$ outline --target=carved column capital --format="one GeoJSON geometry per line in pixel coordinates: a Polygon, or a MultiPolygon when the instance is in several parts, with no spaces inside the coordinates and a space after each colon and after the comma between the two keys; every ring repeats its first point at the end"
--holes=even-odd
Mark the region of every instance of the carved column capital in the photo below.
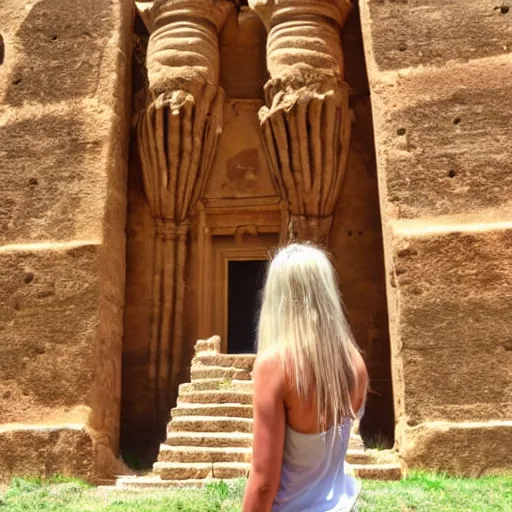
{"type": "Polygon", "coordinates": [[[329,77],[335,76],[341,78],[343,74],[343,58],[340,37],[340,31],[351,9],[351,0],[250,0],[249,5],[260,17],[268,30],[267,53],[267,66],[272,79],[277,80],[293,79],[296,84],[300,79],[307,83],[318,81],[322,76],[329,77]]]}
{"type": "Polygon", "coordinates": [[[335,21],[341,26],[344,22],[350,11],[352,6],[352,0],[249,0],[249,4],[252,10],[254,10],[262,20],[268,30],[275,24],[276,20],[295,17],[302,15],[312,16],[312,15],[329,18],[335,21]]]}
{"type": "Polygon", "coordinates": [[[149,86],[154,98],[174,89],[187,89],[187,84],[194,83],[219,85],[220,62],[218,43],[218,36],[229,14],[234,8],[234,4],[228,0],[155,0],[153,7],[153,31],[149,40],[147,61],[149,86]]]}

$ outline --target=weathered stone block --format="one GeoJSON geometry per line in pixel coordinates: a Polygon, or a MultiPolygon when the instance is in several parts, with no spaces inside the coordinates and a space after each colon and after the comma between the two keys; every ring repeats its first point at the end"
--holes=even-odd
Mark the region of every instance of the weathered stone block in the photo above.
{"type": "Polygon", "coordinates": [[[77,407],[90,404],[90,393],[95,362],[94,345],[98,324],[99,294],[98,245],[61,244],[30,250],[9,249],[5,247],[0,250],[0,328],[1,335],[0,352],[0,385],[4,394],[0,398],[3,423],[44,423],[52,418],[54,422],[75,422],[77,418],[67,419],[67,414],[77,407]]]}
{"type": "Polygon", "coordinates": [[[0,209],[0,404],[2,429],[10,429],[13,422],[36,426],[36,432],[22,428],[8,447],[0,448],[0,476],[24,473],[25,462],[10,463],[26,458],[26,468],[39,466],[48,458],[48,471],[100,475],[115,472],[119,425],[121,346],[125,271],[124,231],[126,212],[127,122],[129,89],[128,79],[133,7],[132,2],[87,0],[75,5],[63,0],[42,0],[28,4],[14,0],[5,0],[2,5],[2,35],[6,47],[0,82],[0,186],[4,197],[0,209]],[[61,443],[54,435],[41,434],[48,425],[79,424],[80,433],[65,434],[61,443]],[[25,444],[39,451],[32,458],[24,452],[25,444]],[[73,454],[75,462],[68,464],[68,452],[73,454]]]}
{"type": "Polygon", "coordinates": [[[416,221],[399,224],[394,234],[393,300],[397,302],[397,308],[393,317],[394,351],[400,358],[403,401],[399,414],[410,425],[436,420],[471,421],[509,418],[512,412],[512,351],[510,345],[512,330],[509,320],[512,314],[511,296],[512,292],[512,264],[510,257],[512,246],[512,232],[508,230],[477,232],[456,232],[403,236],[407,225],[412,231],[416,221]]]}
{"type": "Polygon", "coordinates": [[[490,474],[509,473],[512,466],[512,421],[496,421],[477,423],[459,423],[441,422],[427,423],[414,428],[405,428],[400,454],[406,466],[417,468],[421,467],[463,476],[476,477],[490,474]]]}
{"type": "Polygon", "coordinates": [[[93,480],[95,475],[95,463],[93,442],[83,425],[59,425],[51,427],[31,427],[25,426],[7,427],[0,427],[0,481],[7,481],[13,476],[34,477],[50,477],[57,474],[67,476],[81,477],[87,480],[93,480]]]}
{"type": "Polygon", "coordinates": [[[381,179],[387,190],[390,211],[398,218],[414,218],[463,213],[469,214],[508,206],[512,189],[512,166],[508,142],[512,137],[512,126],[506,105],[512,93],[509,77],[512,76],[512,61],[478,62],[448,69],[428,70],[397,76],[396,81],[379,83],[376,87],[378,94],[374,101],[379,162],[383,172],[381,179]]]}
{"type": "MultiPolygon", "coordinates": [[[[504,108],[511,91],[509,84],[512,68],[509,56],[510,17],[508,6],[476,1],[448,2],[437,0],[366,0],[359,3],[371,87],[386,262],[395,409],[397,421],[396,440],[408,466],[472,474],[506,469],[511,463],[498,449],[493,453],[493,434],[488,431],[489,420],[510,418],[512,383],[510,339],[510,295],[512,286],[510,204],[512,185],[509,143],[512,133],[508,112],[504,108]],[[454,420],[448,430],[439,427],[442,420],[454,420]],[[474,421],[469,428],[452,429],[474,421]],[[423,437],[414,437],[419,432],[431,432],[423,437]]],[[[500,438],[504,446],[510,444],[509,431],[500,438]]]]}
{"type": "Polygon", "coordinates": [[[102,159],[105,140],[108,136],[108,126],[94,111],[89,113],[95,120],[94,129],[85,122],[88,112],[74,105],[49,113],[37,112],[20,120],[15,118],[4,126],[0,126],[0,164],[4,170],[0,177],[3,200],[0,206],[0,244],[99,239],[103,231],[101,211],[107,191],[105,168],[97,165],[102,159]]]}
{"type": "Polygon", "coordinates": [[[510,16],[505,3],[495,2],[483,2],[476,0],[467,0],[463,2],[439,0],[365,0],[364,12],[368,19],[364,20],[372,26],[370,42],[379,70],[389,70],[424,65],[440,66],[452,61],[463,61],[506,54],[510,52],[510,16]]]}
{"type": "MultiPolygon", "coordinates": [[[[96,96],[99,78],[106,49],[118,20],[116,2],[104,2],[96,0],[84,0],[77,3],[71,3],[65,0],[42,0],[25,6],[16,0],[7,0],[4,10],[15,19],[20,13],[23,17],[19,24],[9,23],[10,39],[15,45],[17,59],[12,68],[10,84],[5,97],[6,104],[19,107],[28,102],[51,103],[96,96]]],[[[8,45],[7,53],[12,55],[12,45],[8,45]]]]}

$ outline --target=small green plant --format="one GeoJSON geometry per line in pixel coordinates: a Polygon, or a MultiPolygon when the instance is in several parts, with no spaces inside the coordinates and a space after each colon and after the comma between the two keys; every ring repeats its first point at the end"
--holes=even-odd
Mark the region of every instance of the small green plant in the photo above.
{"type": "Polygon", "coordinates": [[[369,439],[365,443],[365,447],[369,449],[380,450],[384,450],[391,449],[392,445],[386,437],[380,433],[377,433],[376,435],[369,439]]]}
{"type": "Polygon", "coordinates": [[[230,389],[232,386],[232,380],[226,379],[223,381],[218,383],[218,389],[230,389]]]}

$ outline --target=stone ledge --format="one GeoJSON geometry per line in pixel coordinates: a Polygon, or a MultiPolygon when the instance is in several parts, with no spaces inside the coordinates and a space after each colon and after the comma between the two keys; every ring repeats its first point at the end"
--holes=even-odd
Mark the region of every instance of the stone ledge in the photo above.
{"type": "Polygon", "coordinates": [[[368,52],[372,54],[375,61],[373,65],[382,70],[390,70],[410,67],[450,65],[472,59],[505,55],[510,51],[509,42],[510,14],[501,12],[499,2],[482,2],[475,0],[467,0],[463,2],[447,2],[443,0],[416,0],[413,5],[407,2],[389,2],[365,0],[360,3],[363,32],[368,52]]]}
{"type": "Polygon", "coordinates": [[[247,463],[251,462],[252,456],[252,447],[233,447],[229,446],[223,447],[171,446],[161,444],[158,460],[160,462],[201,463],[247,463]]]}
{"type": "Polygon", "coordinates": [[[191,377],[192,383],[198,380],[210,379],[214,378],[223,379],[251,380],[251,369],[247,370],[232,367],[210,366],[200,364],[196,364],[191,366],[191,377]]]}
{"type": "Polygon", "coordinates": [[[426,469],[432,471],[440,471],[455,475],[470,477],[479,477],[485,475],[510,473],[512,466],[512,421],[494,421],[490,422],[463,422],[459,423],[445,422],[432,422],[424,423],[416,427],[399,426],[397,430],[400,447],[400,455],[407,469],[426,469]]]}
{"type": "Polygon", "coordinates": [[[241,417],[223,416],[179,416],[173,418],[169,424],[169,430],[172,432],[192,432],[196,433],[203,432],[222,432],[227,433],[231,432],[250,433],[252,432],[253,421],[252,417],[246,418],[241,417]]]}
{"type": "Polygon", "coordinates": [[[252,391],[226,389],[191,391],[182,391],[181,388],[177,404],[180,406],[186,404],[237,404],[252,405],[252,391]]]}
{"type": "Polygon", "coordinates": [[[243,447],[250,448],[252,445],[253,437],[251,433],[233,432],[169,432],[165,443],[170,446],[209,447],[215,447],[219,448],[226,447],[243,447]]]}
{"type": "Polygon", "coordinates": [[[0,428],[0,481],[7,481],[14,476],[33,477],[49,477],[56,474],[67,476],[79,477],[89,481],[95,481],[95,453],[92,439],[84,425],[71,424],[69,425],[5,425],[0,428]]]}
{"type": "Polygon", "coordinates": [[[253,410],[252,405],[228,404],[193,404],[183,403],[171,410],[171,415],[173,420],[178,417],[183,416],[216,416],[236,418],[252,418],[253,410]]]}

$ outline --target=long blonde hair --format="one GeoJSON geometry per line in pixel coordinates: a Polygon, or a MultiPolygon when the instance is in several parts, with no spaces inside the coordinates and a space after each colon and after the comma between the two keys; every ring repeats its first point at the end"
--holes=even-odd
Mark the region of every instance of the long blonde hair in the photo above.
{"type": "Polygon", "coordinates": [[[356,345],[343,310],[340,293],[334,269],[324,251],[309,244],[291,244],[278,252],[269,265],[262,303],[258,329],[258,353],[273,345],[277,345],[282,359],[284,370],[296,387],[299,398],[303,401],[316,397],[320,422],[321,418],[335,425],[339,425],[344,417],[355,418],[351,402],[351,392],[355,384],[354,349],[356,345]]]}

